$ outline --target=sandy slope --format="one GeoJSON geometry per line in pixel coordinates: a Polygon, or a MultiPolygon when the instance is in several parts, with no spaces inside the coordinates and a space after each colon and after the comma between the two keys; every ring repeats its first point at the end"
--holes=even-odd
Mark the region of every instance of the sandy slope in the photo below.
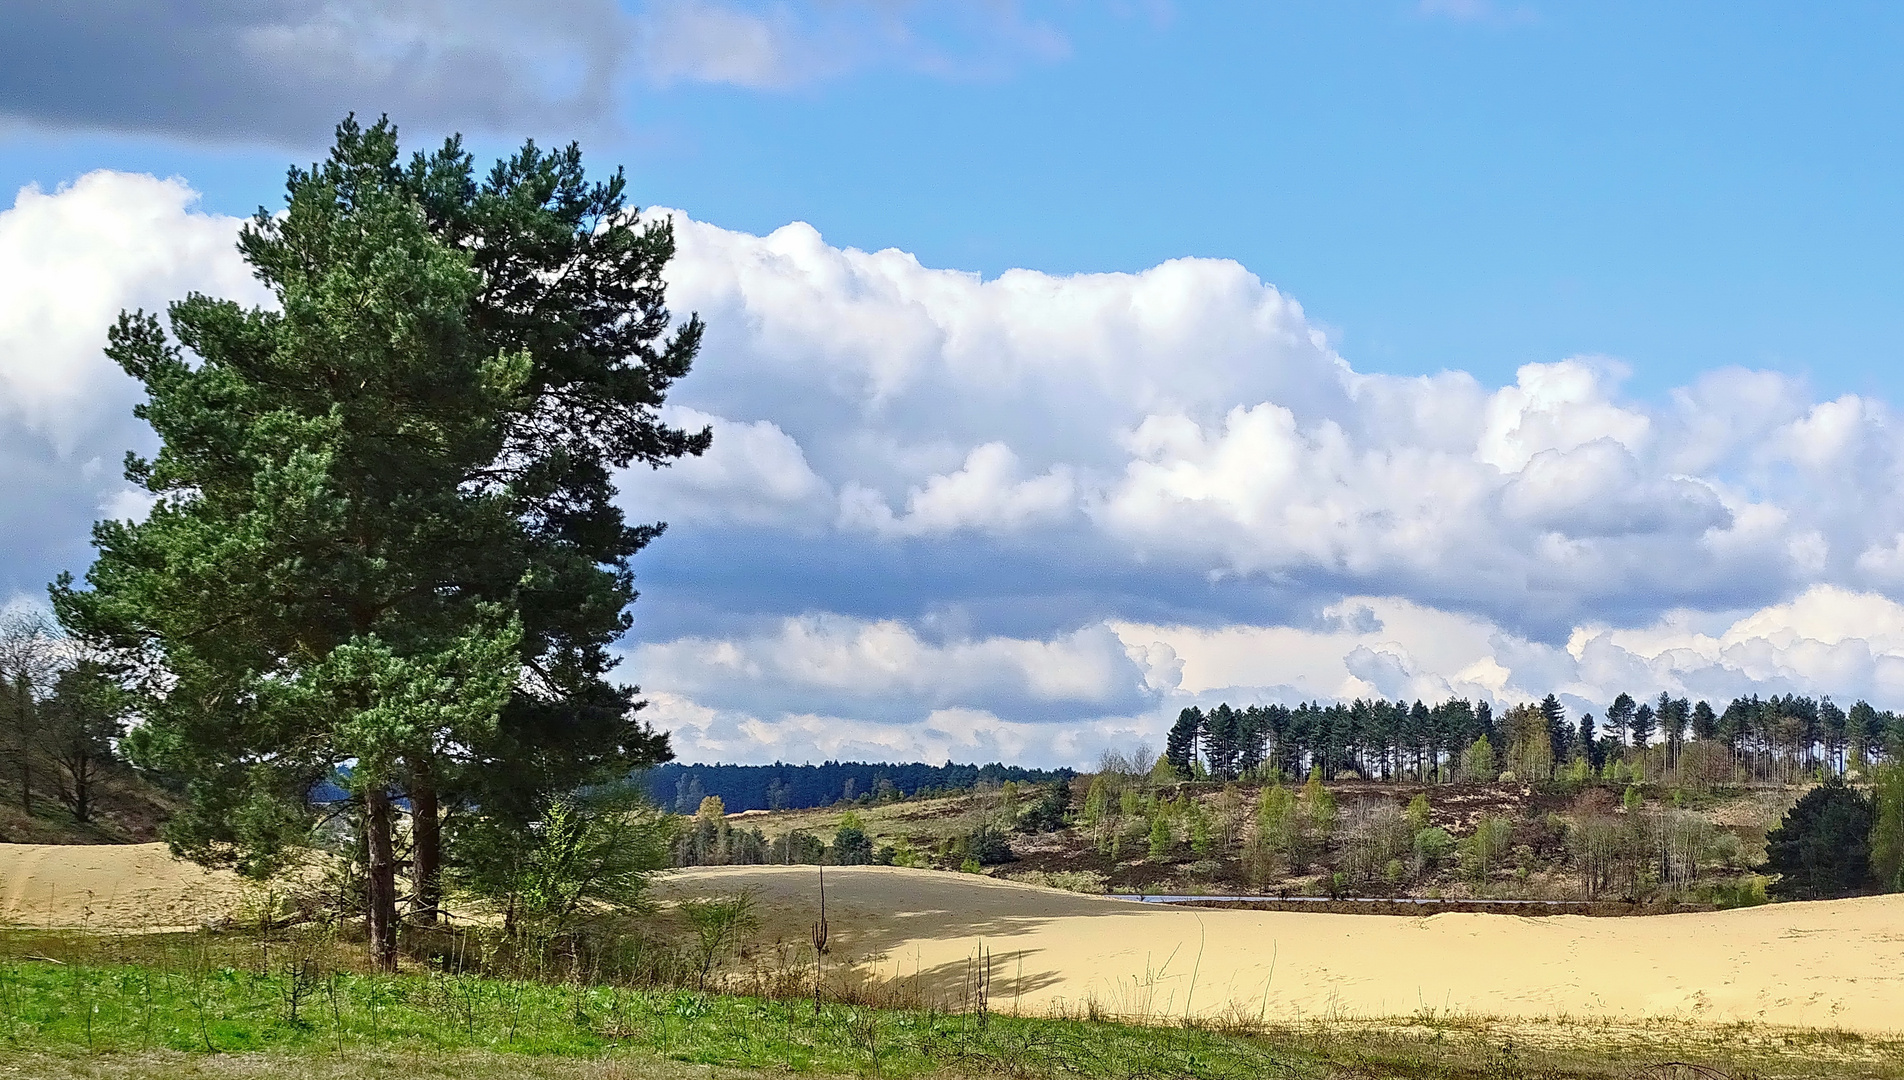
{"type": "Polygon", "coordinates": [[[129,929],[191,929],[229,914],[242,897],[243,885],[234,874],[208,871],[173,859],[163,843],[132,845],[30,845],[0,844],[0,923],[32,927],[91,927],[129,929]]]}
{"type": "MultiPolygon", "coordinates": [[[[964,992],[971,958],[982,944],[992,955],[994,1004],[1004,1008],[1081,1010],[1088,1001],[1109,1012],[1150,1017],[1234,1012],[1292,1019],[1405,1015],[1425,1011],[1519,1018],[1691,1019],[1710,1023],[1740,1021],[1889,1033],[1904,1030],[1904,896],[1770,906],[1726,912],[1629,918],[1444,914],[1418,918],[1252,911],[1167,909],[946,873],[867,867],[827,871],[829,920],[837,959],[866,958],[863,967],[885,978],[916,979],[926,992],[954,1000],[964,992]]],[[[769,934],[803,942],[816,905],[815,870],[801,867],[735,867],[683,871],[661,887],[673,896],[758,888],[769,934]]]]}

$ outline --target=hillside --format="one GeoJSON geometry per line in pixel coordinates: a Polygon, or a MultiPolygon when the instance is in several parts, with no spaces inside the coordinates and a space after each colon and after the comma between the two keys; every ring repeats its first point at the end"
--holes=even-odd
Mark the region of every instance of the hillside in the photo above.
{"type": "Polygon", "coordinates": [[[821,809],[734,814],[718,822],[695,817],[676,848],[680,865],[775,862],[874,862],[985,874],[1085,892],[1334,895],[1431,898],[1538,898],[1724,907],[1763,901],[1762,863],[1766,835],[1802,789],[1771,786],[1689,791],[1661,786],[1470,784],[1418,785],[1350,782],[1294,787],[1178,782],[1104,773],[1052,787],[1006,785],[928,799],[856,802],[821,809]],[[838,850],[838,833],[847,817],[867,838],[858,852],[838,850]],[[1062,798],[1062,813],[1053,813],[1048,799],[1062,798]]]}
{"type": "Polygon", "coordinates": [[[172,811],[171,797],[125,768],[115,768],[102,775],[95,793],[96,805],[89,822],[80,822],[46,790],[36,783],[29,813],[24,805],[16,775],[0,779],[0,844],[56,844],[149,843],[157,838],[159,827],[172,811]]]}

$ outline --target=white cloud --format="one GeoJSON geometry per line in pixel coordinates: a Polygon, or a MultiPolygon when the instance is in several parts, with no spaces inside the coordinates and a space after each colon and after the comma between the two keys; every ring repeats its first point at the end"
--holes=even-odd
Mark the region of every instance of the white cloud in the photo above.
{"type": "Polygon", "coordinates": [[[833,613],[784,619],[765,633],[737,638],[690,637],[637,646],[628,665],[631,676],[643,684],[713,704],[762,702],[779,696],[804,695],[903,709],[910,703],[936,707],[1008,704],[1024,709],[1060,708],[1071,715],[1135,704],[1146,691],[1146,672],[1138,667],[1121,640],[1105,626],[1090,626],[1046,640],[997,636],[930,642],[898,620],[866,621],[833,613]]]}
{"type": "MultiPolygon", "coordinates": [[[[1186,700],[1465,694],[1505,702],[1557,692],[1590,704],[1624,688],[1711,696],[1788,689],[1904,705],[1904,679],[1904,433],[1887,403],[1863,396],[1817,403],[1787,377],[1733,369],[1706,374],[1658,406],[1621,397],[1617,363],[1581,358],[1524,366],[1509,387],[1487,387],[1460,371],[1408,378],[1355,372],[1293,300],[1231,261],[1180,259],[1131,274],[974,274],[924,267],[910,254],[836,249],[803,224],[752,237],[680,216],[670,306],[709,321],[701,367],[677,388],[669,422],[716,430],[707,456],[619,477],[632,517],[670,520],[665,577],[650,582],[638,613],[667,611],[659,638],[630,645],[628,672],[691,731],[683,740],[730,759],[887,748],[891,756],[1073,754],[1150,735],[1186,700]]],[[[120,307],[157,307],[195,288],[256,303],[267,298],[230,249],[237,221],[197,212],[183,182],[97,172],[52,195],[28,189],[0,220],[0,446],[0,525],[12,540],[1,588],[28,592],[76,558],[92,518],[143,511],[112,465],[143,433],[127,416],[137,388],[98,352],[120,307]]]]}
{"type": "Polygon", "coordinates": [[[905,515],[896,517],[879,493],[855,484],[842,494],[841,522],[888,536],[944,535],[964,529],[998,533],[1015,532],[1034,524],[1049,524],[1067,516],[1076,501],[1076,487],[1070,467],[1058,465],[1038,477],[1022,478],[1018,458],[1004,443],[991,442],[972,449],[959,472],[933,475],[909,493],[905,515]]]}
{"type": "Polygon", "coordinates": [[[195,289],[258,304],[269,298],[234,252],[238,219],[195,211],[197,196],[183,181],[97,170],[52,194],[30,186],[20,191],[11,210],[0,211],[0,290],[8,299],[0,308],[0,420],[19,424],[68,454],[100,426],[128,429],[134,385],[103,353],[107,331],[122,309],[142,307],[151,312],[195,289]]]}
{"type": "Polygon", "coordinates": [[[1612,440],[1630,451],[1643,450],[1651,431],[1651,420],[1641,413],[1612,404],[1608,385],[1625,372],[1613,365],[1573,360],[1549,364],[1527,364],[1518,370],[1516,385],[1498,390],[1487,403],[1485,424],[1476,453],[1476,458],[1509,473],[1520,470],[1543,451],[1570,451],[1600,439],[1612,440]]]}
{"type": "Polygon", "coordinates": [[[698,457],[684,457],[669,465],[665,472],[641,467],[622,474],[620,503],[637,519],[687,517],[700,522],[795,525],[825,518],[832,500],[832,488],[812,470],[799,443],[769,420],[735,421],[690,408],[669,405],[663,412],[665,422],[692,432],[711,427],[715,435],[709,451],[698,457]]]}

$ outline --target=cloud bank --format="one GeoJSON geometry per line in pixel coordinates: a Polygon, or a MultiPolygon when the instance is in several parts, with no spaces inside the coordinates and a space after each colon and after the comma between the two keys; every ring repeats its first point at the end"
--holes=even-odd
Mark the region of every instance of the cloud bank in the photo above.
{"type": "MultiPolygon", "coordinates": [[[[1105,745],[1157,738],[1170,715],[1189,702],[1465,695],[1505,704],[1549,693],[1596,712],[1619,690],[1713,698],[1789,690],[1904,705],[1904,445],[1890,404],[1860,396],[1814,401],[1804,384],[1774,372],[1718,369],[1654,402],[1626,397],[1617,359],[1568,356],[1522,367],[1511,386],[1486,386],[1458,370],[1404,377],[1357,372],[1294,300],[1232,261],[1177,259],[1137,273],[1058,276],[1020,269],[992,278],[927,267],[905,252],[838,249],[798,222],[761,237],[673,216],[681,246],[670,276],[674,309],[699,311],[710,327],[703,358],[670,407],[677,421],[716,429],[707,457],[621,478],[630,513],[672,525],[640,562],[644,591],[625,665],[688,760],[1001,757],[1046,764],[1086,761],[1105,745]]],[[[28,189],[0,218],[0,283],[21,301],[0,312],[0,519],[17,538],[1,567],[9,591],[30,592],[60,567],[82,567],[85,526],[99,513],[137,513],[116,473],[119,454],[147,438],[126,413],[135,391],[97,352],[112,313],[200,289],[257,299],[229,243],[237,222],[196,212],[182,182],[98,172],[52,195],[28,189]]]]}

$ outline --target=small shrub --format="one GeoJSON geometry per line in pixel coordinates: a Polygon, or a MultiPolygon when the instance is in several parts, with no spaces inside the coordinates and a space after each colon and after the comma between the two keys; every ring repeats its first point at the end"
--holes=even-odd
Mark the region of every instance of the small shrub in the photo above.
{"type": "Polygon", "coordinates": [[[1413,838],[1412,847],[1418,865],[1424,870],[1433,869],[1456,851],[1456,842],[1445,829],[1431,826],[1418,831],[1413,838]]]}

